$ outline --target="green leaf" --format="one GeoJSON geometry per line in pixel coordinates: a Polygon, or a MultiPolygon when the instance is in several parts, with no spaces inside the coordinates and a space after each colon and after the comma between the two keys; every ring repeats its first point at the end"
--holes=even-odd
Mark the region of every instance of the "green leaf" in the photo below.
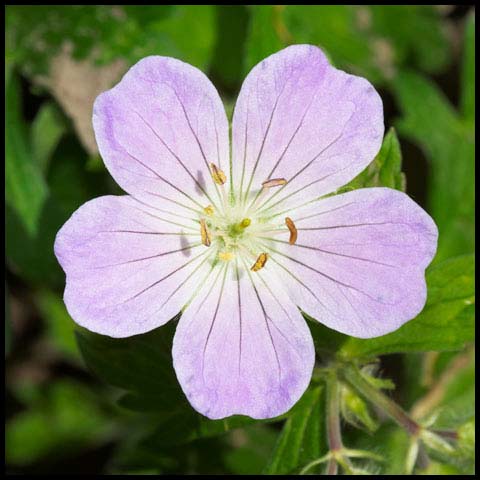
{"type": "Polygon", "coordinates": [[[268,56],[284,47],[284,42],[280,39],[275,26],[278,28],[278,22],[282,22],[281,12],[282,6],[256,5],[250,7],[250,21],[245,48],[244,73],[248,73],[255,65],[268,56]]]}
{"type": "Polygon", "coordinates": [[[373,435],[358,434],[352,443],[352,448],[374,452],[384,458],[383,462],[375,464],[375,473],[387,475],[405,475],[405,462],[409,446],[409,436],[405,431],[390,423],[386,423],[379,428],[373,435]]]}
{"type": "Polygon", "coordinates": [[[404,115],[397,123],[399,132],[421,147],[429,160],[431,173],[428,197],[429,209],[439,229],[439,243],[436,262],[454,255],[474,252],[474,181],[474,154],[475,150],[474,129],[471,123],[458,115],[438,87],[424,77],[412,72],[402,72],[393,83],[394,90],[404,115]]]}
{"type": "Polygon", "coordinates": [[[60,6],[8,6],[6,13],[6,41],[8,48],[9,57],[13,57],[26,76],[34,79],[41,75],[48,74],[50,63],[64,47],[67,39],[73,59],[93,61],[97,64],[108,64],[118,59],[122,59],[131,64],[148,55],[163,55],[176,57],[203,69],[209,66],[216,38],[215,7],[211,5],[84,5],[60,6]]]}
{"type": "Polygon", "coordinates": [[[414,319],[405,324],[396,331],[384,336],[371,339],[350,338],[342,347],[340,353],[346,357],[371,357],[388,353],[425,351],[434,350],[460,350],[466,343],[474,340],[474,255],[465,255],[448,260],[431,267],[426,274],[428,293],[426,305],[421,313],[414,319]]]}
{"type": "Polygon", "coordinates": [[[295,5],[277,6],[251,6],[251,26],[246,48],[246,66],[247,70],[267,56],[290,44],[298,44],[305,43],[317,45],[325,51],[335,65],[348,72],[366,77],[375,84],[381,84],[392,79],[405,64],[409,64],[418,69],[429,72],[440,72],[450,61],[450,49],[443,18],[436,7],[415,5],[405,6],[378,5],[372,6],[328,5],[295,5]]]}
{"type": "Polygon", "coordinates": [[[265,474],[285,474],[294,472],[313,460],[320,457],[326,452],[324,418],[325,406],[324,391],[322,386],[317,386],[307,390],[285,423],[270,460],[264,471],[265,474]]]}
{"type": "MultiPolygon", "coordinates": [[[[216,42],[211,67],[211,72],[214,76],[218,76],[221,81],[226,87],[235,89],[241,82],[243,75],[243,67],[240,59],[244,58],[244,54],[246,34],[249,18],[246,5],[216,5],[216,21],[218,36],[221,40],[216,42]]],[[[214,82],[218,88],[217,82],[214,82]]]]}
{"type": "MultiPolygon", "coordinates": [[[[380,39],[388,39],[393,51],[392,56],[395,63],[398,67],[410,62],[421,70],[432,73],[441,71],[448,63],[450,58],[450,46],[445,30],[445,24],[438,9],[430,5],[374,5],[369,7],[371,15],[371,28],[372,34],[380,39]]],[[[377,50],[378,55],[381,51],[377,50]]]]}
{"type": "Polygon", "coordinates": [[[270,457],[277,437],[277,432],[267,425],[255,424],[234,432],[229,435],[229,443],[232,446],[225,452],[224,459],[226,466],[230,473],[238,475],[255,475],[260,473],[270,457]]]}
{"type": "MultiPolygon", "coordinates": [[[[368,31],[357,28],[357,7],[342,5],[291,5],[286,7],[283,16],[286,27],[294,39],[292,43],[308,43],[317,45],[328,53],[335,65],[352,73],[365,75],[373,82],[380,82],[383,76],[377,64],[380,56],[374,54],[373,46],[369,40],[369,35],[368,31]]],[[[370,17],[370,11],[365,13],[370,17]]]]}
{"type": "Polygon", "coordinates": [[[42,105],[31,125],[31,139],[32,151],[39,166],[42,172],[46,172],[53,152],[57,146],[62,136],[66,130],[66,126],[56,106],[51,102],[47,102],[42,105]]]}
{"type": "Polygon", "coordinates": [[[176,407],[181,403],[186,403],[178,383],[173,369],[171,355],[171,345],[175,328],[175,321],[171,321],[165,325],[148,333],[120,339],[107,337],[83,330],[76,333],[79,348],[88,367],[105,382],[130,392],[155,395],[164,400],[166,406],[176,407]]]}
{"type": "Polygon", "coordinates": [[[173,320],[165,325],[148,333],[123,339],[115,339],[85,331],[77,331],[77,339],[80,350],[88,367],[104,381],[129,392],[120,399],[119,406],[150,416],[150,432],[143,441],[159,446],[182,444],[196,439],[220,435],[232,429],[255,422],[250,417],[234,416],[221,420],[210,420],[194,411],[186,399],[179,385],[172,365],[171,350],[173,336],[177,323],[173,320]],[[165,431],[170,432],[166,437],[165,431]]]}
{"type": "MultiPolygon", "coordinates": [[[[438,394],[442,396],[438,405],[439,407],[438,416],[435,421],[435,427],[443,429],[454,428],[475,418],[475,355],[473,350],[468,359],[468,362],[459,369],[455,368],[454,375],[448,376],[441,389],[438,394]]],[[[450,366],[456,362],[455,356],[450,363],[450,366]]],[[[464,352],[458,356],[465,356],[464,352]]]]}
{"type": "Polygon", "coordinates": [[[6,281],[5,282],[5,357],[7,357],[9,353],[11,348],[12,338],[11,317],[10,312],[10,300],[8,288],[6,281]]]}
{"type": "Polygon", "coordinates": [[[307,320],[310,331],[311,332],[317,354],[321,356],[330,357],[338,351],[341,347],[349,338],[348,336],[335,330],[331,329],[309,316],[304,311],[302,316],[307,320]]]}
{"type": "Polygon", "coordinates": [[[177,5],[169,16],[152,23],[150,34],[154,38],[166,37],[164,42],[152,46],[151,54],[159,54],[176,57],[201,69],[207,69],[212,58],[216,37],[215,9],[213,5],[177,5]]]}
{"type": "Polygon", "coordinates": [[[29,395],[31,398],[27,409],[15,415],[6,425],[6,458],[9,464],[22,465],[29,464],[47,455],[54,455],[58,458],[72,453],[87,446],[97,444],[107,440],[112,430],[112,426],[106,413],[102,411],[89,389],[81,384],[70,380],[63,380],[49,384],[45,390],[35,386],[29,395]]]}
{"type": "Polygon", "coordinates": [[[62,298],[58,295],[48,290],[40,290],[36,296],[36,303],[43,318],[47,326],[46,333],[48,340],[52,342],[58,350],[73,360],[78,360],[79,354],[74,333],[75,325],[67,311],[62,298]]]}
{"type": "Polygon", "coordinates": [[[38,232],[41,213],[48,195],[48,189],[40,169],[32,152],[21,112],[20,86],[16,77],[12,74],[6,87],[5,160],[5,174],[6,202],[15,210],[24,226],[28,235],[34,235],[38,232]]]}
{"type": "Polygon", "coordinates": [[[463,115],[466,121],[474,125],[475,119],[475,13],[472,11],[468,16],[465,24],[464,45],[463,61],[462,82],[461,109],[463,115]]]}

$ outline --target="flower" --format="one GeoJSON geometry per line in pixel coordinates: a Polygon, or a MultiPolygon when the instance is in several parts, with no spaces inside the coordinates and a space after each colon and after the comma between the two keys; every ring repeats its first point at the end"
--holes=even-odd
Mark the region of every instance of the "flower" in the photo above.
{"type": "Polygon", "coordinates": [[[404,193],[386,188],[368,188],[323,198],[351,180],[371,162],[381,146],[384,131],[382,100],[368,81],[333,68],[318,47],[295,44],[265,59],[249,73],[238,97],[232,124],[232,156],[230,151],[228,122],[218,93],[203,72],[176,59],[157,56],[145,57],[128,71],[118,85],[95,99],[93,123],[99,149],[110,174],[129,195],[105,196],[88,202],[76,211],[57,234],[55,254],[66,273],[65,303],[72,318],[84,328],[113,337],[126,337],[154,330],[182,311],[173,342],[173,363],[180,385],[194,408],[213,420],[240,413],[255,418],[270,418],[286,412],[300,397],[310,382],[315,356],[312,337],[299,309],[331,328],[355,337],[370,338],[391,332],[420,312],[427,298],[424,271],[436,251],[437,229],[431,218],[404,193]]]}

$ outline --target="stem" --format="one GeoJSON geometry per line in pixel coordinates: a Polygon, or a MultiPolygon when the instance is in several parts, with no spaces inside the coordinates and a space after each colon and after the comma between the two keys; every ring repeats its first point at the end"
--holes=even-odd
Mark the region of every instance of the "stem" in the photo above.
{"type": "Polygon", "coordinates": [[[327,465],[326,474],[329,475],[337,475],[338,473],[338,465],[335,459],[333,457],[331,458],[330,458],[327,465]]]}
{"type": "Polygon", "coordinates": [[[340,423],[339,396],[339,385],[336,373],[332,372],[327,376],[327,430],[328,442],[330,451],[335,452],[341,450],[343,447],[341,436],[340,423]]]}
{"type": "Polygon", "coordinates": [[[446,439],[453,440],[458,440],[458,434],[456,431],[446,430],[429,430],[433,433],[436,434],[441,437],[446,439]]]}
{"type": "Polygon", "coordinates": [[[339,463],[345,471],[349,471],[352,467],[349,460],[343,456],[343,444],[341,435],[340,420],[340,396],[339,381],[335,371],[330,371],[326,379],[327,423],[327,436],[330,453],[332,455],[328,462],[326,474],[335,476],[338,472],[339,463]]]}
{"type": "Polygon", "coordinates": [[[327,460],[331,460],[331,454],[330,452],[318,459],[311,462],[304,467],[299,473],[299,475],[304,475],[309,470],[315,466],[316,466],[327,461],[327,460]]]}
{"type": "Polygon", "coordinates": [[[345,380],[361,394],[364,398],[380,408],[393,419],[396,423],[407,431],[411,436],[416,436],[421,429],[420,425],[416,422],[396,403],[391,399],[369,383],[362,375],[358,369],[352,365],[346,365],[342,371],[345,380]]]}

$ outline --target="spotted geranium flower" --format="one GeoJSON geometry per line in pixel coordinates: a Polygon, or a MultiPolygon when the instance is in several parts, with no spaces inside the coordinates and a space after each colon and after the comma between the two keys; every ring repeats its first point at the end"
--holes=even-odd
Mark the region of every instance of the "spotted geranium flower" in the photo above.
{"type": "Polygon", "coordinates": [[[54,250],[67,276],[64,300],[73,319],[87,329],[113,337],[128,337],[160,327],[182,310],[173,343],[173,361],[178,380],[194,408],[213,420],[238,413],[257,418],[274,417],[288,410],[301,396],[310,381],[315,356],[311,335],[300,309],[329,327],[352,336],[367,338],[390,333],[421,311],[426,299],[424,271],[436,251],[437,229],[431,218],[404,193],[385,188],[363,189],[323,198],[351,180],[373,160],[381,145],[384,130],[381,98],[368,81],[333,68],[321,50],[310,45],[294,45],[267,58],[252,70],[242,86],[233,117],[231,154],[228,122],[219,95],[206,76],[196,68],[172,58],[154,56],[138,61],[115,87],[99,96],[94,105],[93,123],[100,152],[111,175],[129,195],[96,198],[79,208],[58,233],[54,250]]]}

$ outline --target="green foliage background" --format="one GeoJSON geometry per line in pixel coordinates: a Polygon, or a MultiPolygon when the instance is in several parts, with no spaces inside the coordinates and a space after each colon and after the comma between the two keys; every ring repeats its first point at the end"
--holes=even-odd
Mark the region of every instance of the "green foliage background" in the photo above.
{"type": "MultiPolygon", "coordinates": [[[[416,473],[466,474],[473,472],[474,412],[474,282],[475,16],[474,7],[416,6],[165,6],[7,6],[5,72],[6,125],[6,300],[5,333],[7,408],[6,441],[7,470],[13,473],[184,473],[271,474],[294,473],[328,452],[325,422],[325,384],[317,377],[291,412],[265,423],[240,416],[213,422],[196,413],[183,397],[171,365],[171,342],[175,322],[137,338],[114,340],[79,329],[68,316],[62,300],[64,276],[52,252],[57,230],[82,203],[97,196],[120,192],[104,168],[91,137],[89,110],[97,93],[87,79],[103,79],[105,89],[117,81],[127,68],[144,56],[152,54],[174,56],[199,67],[208,74],[220,91],[230,116],[244,75],[262,58],[292,43],[309,43],[321,46],[337,67],[368,78],[379,90],[385,103],[387,133],[381,150],[370,166],[342,190],[381,185],[406,191],[434,217],[440,232],[438,253],[427,273],[428,301],[418,317],[387,336],[369,340],[352,339],[309,320],[321,367],[330,358],[356,362],[380,358],[381,388],[396,386],[391,395],[419,421],[431,417],[435,427],[459,431],[459,441],[453,454],[430,453],[430,462],[416,465],[416,473]]],[[[392,422],[377,418],[365,401],[344,385],[342,410],[344,443],[355,449],[368,450],[383,457],[383,462],[363,461],[363,466],[373,473],[404,474],[410,438],[392,422]]],[[[308,473],[323,472],[319,465],[308,473]]]]}

